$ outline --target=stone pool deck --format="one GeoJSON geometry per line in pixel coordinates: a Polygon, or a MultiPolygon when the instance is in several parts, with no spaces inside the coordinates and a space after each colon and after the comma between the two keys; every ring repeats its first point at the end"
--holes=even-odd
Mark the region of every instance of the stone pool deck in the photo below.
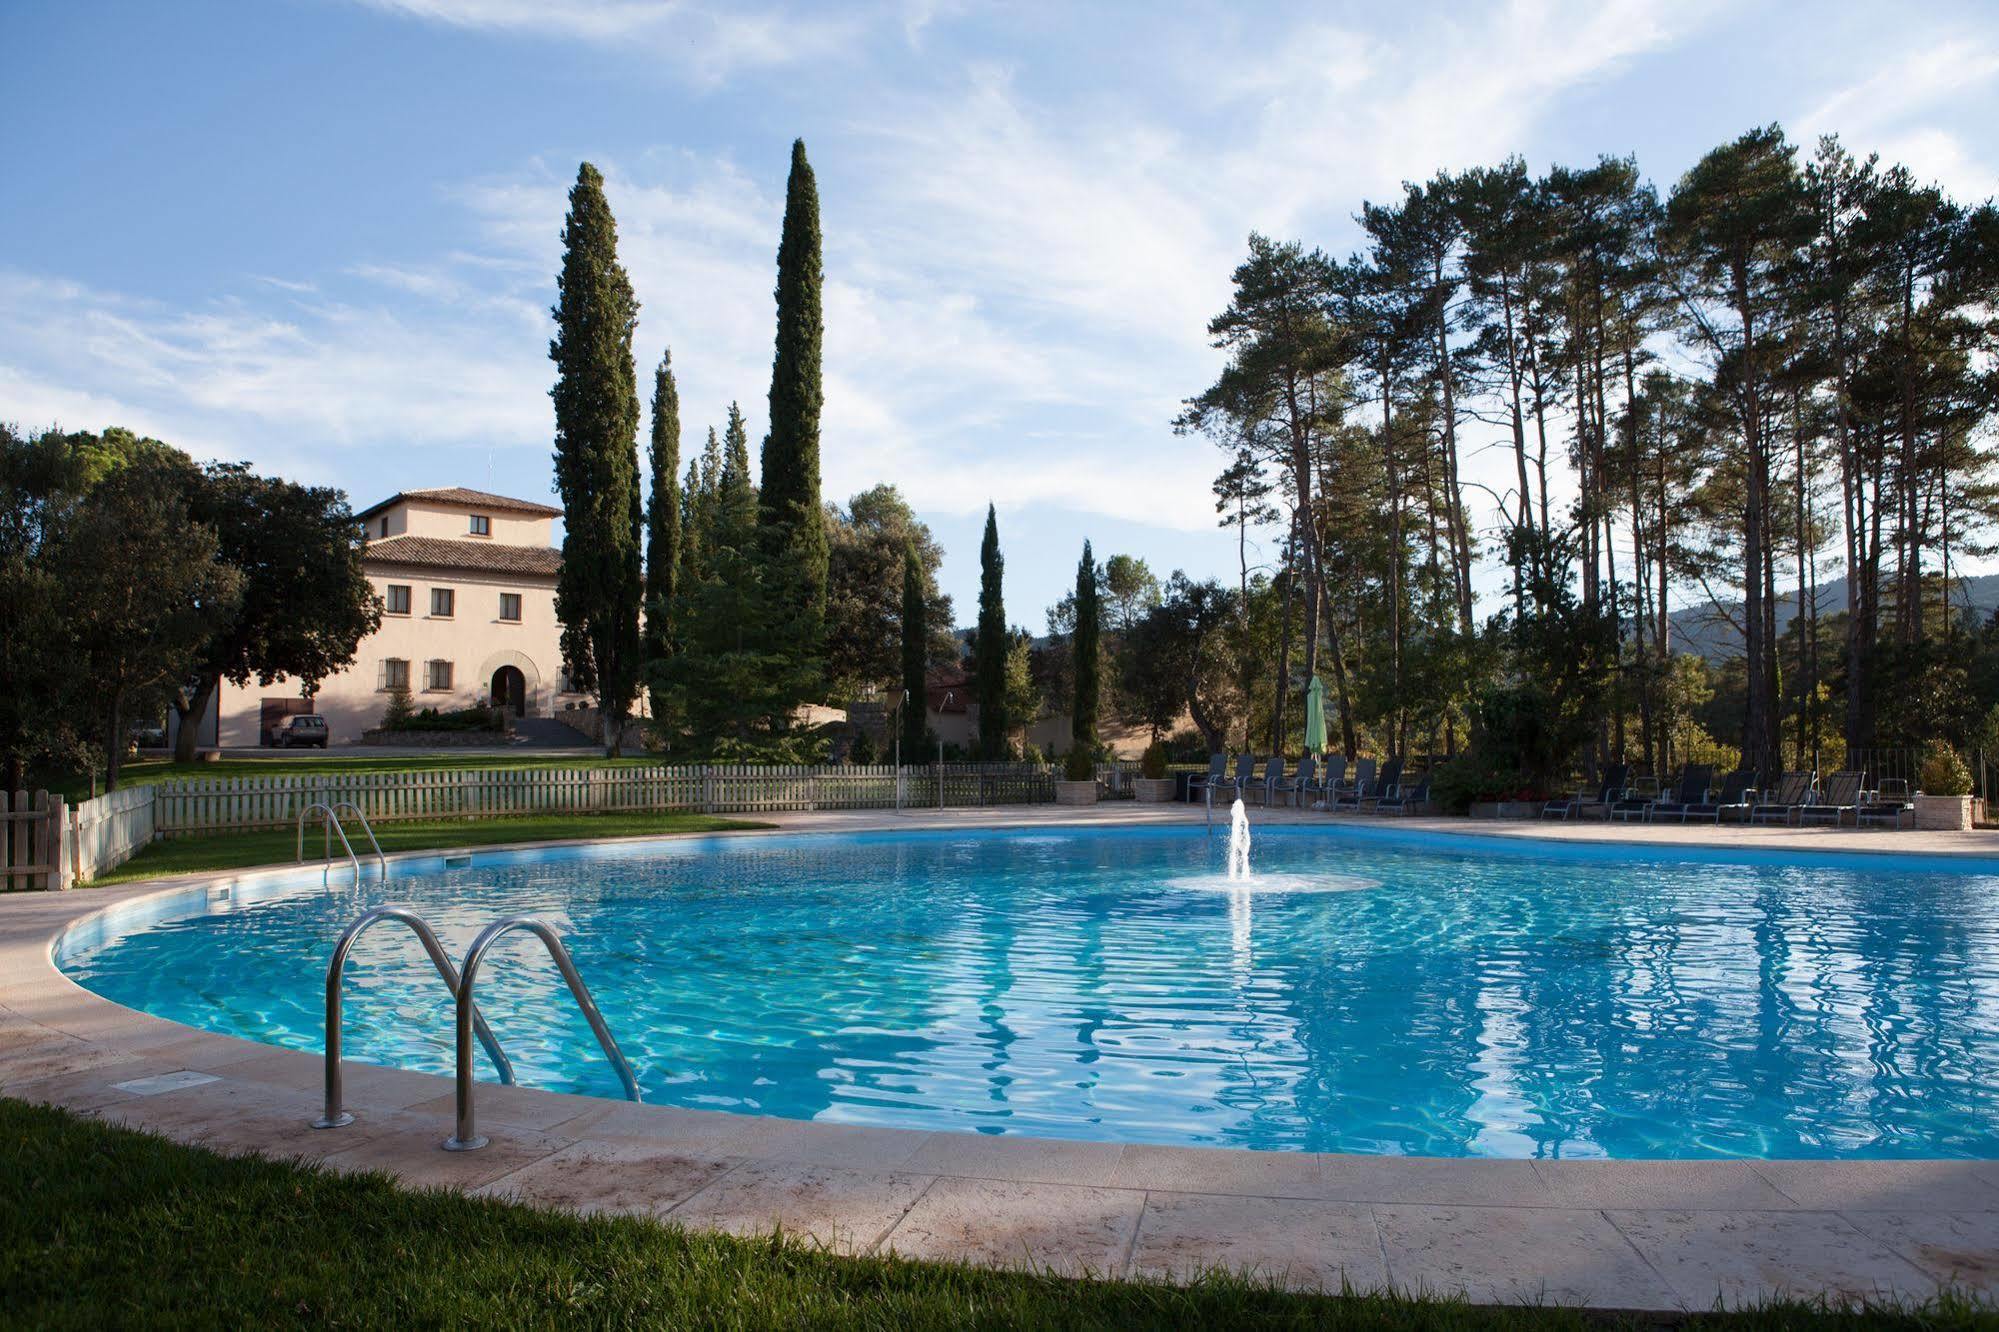
{"type": "MultiPolygon", "coordinates": [[[[1460,1294],[1482,1303],[1551,1303],[1658,1312],[1732,1307],[1778,1296],[1922,1300],[1947,1287],[1999,1297],[1999,1162],[1500,1161],[1259,1152],[1055,1141],[835,1125],[685,1110],[480,1084],[477,1119],[492,1145],[468,1154],[439,1149],[452,1124],[452,1084],[444,1077],[350,1063],[345,1076],[352,1126],[315,1132],[324,1062],[317,1056],[212,1035],[129,1010],[73,985],[52,966],[50,945],[76,919],[152,893],[226,884],[260,872],[235,871],[99,890],[0,896],[0,1092],[218,1149],[390,1172],[410,1186],[456,1189],[574,1210],[634,1212],[689,1226],[758,1234],[774,1227],[846,1251],[1173,1279],[1218,1266],[1254,1270],[1298,1287],[1460,1294]]],[[[1999,856],[1999,834],[1481,823],[1413,818],[1391,824],[1407,830],[1711,846],[1999,856]]],[[[772,816],[787,831],[1201,821],[1199,808],[1121,806],[772,816]]],[[[1308,811],[1259,813],[1258,820],[1327,821],[1308,811]]]]}

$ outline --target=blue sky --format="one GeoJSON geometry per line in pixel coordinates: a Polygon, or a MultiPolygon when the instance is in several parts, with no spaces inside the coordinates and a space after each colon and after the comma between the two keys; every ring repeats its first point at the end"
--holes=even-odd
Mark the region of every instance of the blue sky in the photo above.
{"type": "Polygon", "coordinates": [[[945,584],[970,619],[985,502],[999,504],[1011,617],[1034,628],[1071,578],[1081,540],[1201,574],[1233,569],[1233,542],[1213,527],[1214,446],[1172,435],[1172,415],[1217,369],[1203,333],[1252,228],[1348,252],[1358,203],[1435,172],[1522,153],[1534,167],[1632,152],[1663,189],[1708,146],[1775,119],[1800,140],[1830,130],[1973,199],[1999,190],[1999,8],[1989,4],[1725,4],[1667,0],[1482,4],[973,5],[941,0],[789,6],[570,0],[280,0],[164,5],[13,2],[0,9],[0,79],[9,90],[0,187],[0,419],[85,429],[123,423],[189,449],[347,488],[358,507],[401,487],[463,483],[538,498],[550,491],[547,339],[565,191],[581,158],[602,167],[642,309],[636,352],[643,379],[667,344],[679,369],[688,448],[738,400],[760,436],[771,352],[773,271],[789,142],[803,135],[822,189],[828,282],[825,483],[829,499],[893,480],[946,544],[945,584]]]}

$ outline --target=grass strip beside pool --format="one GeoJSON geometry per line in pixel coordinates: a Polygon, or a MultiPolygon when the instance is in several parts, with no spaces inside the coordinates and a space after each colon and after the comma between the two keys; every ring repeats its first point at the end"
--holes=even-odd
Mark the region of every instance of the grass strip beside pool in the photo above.
{"type": "MultiPolygon", "coordinates": [[[[395,822],[376,825],[375,832],[383,850],[388,853],[504,843],[583,838],[680,834],[762,828],[769,824],[690,813],[579,813],[395,822]]],[[[177,874],[250,867],[292,861],[296,847],[296,830],[285,828],[170,839],[151,843],[129,861],[92,881],[90,888],[177,874]]],[[[305,847],[309,861],[318,856],[322,839],[317,831],[308,827],[305,847]]],[[[364,859],[369,853],[365,838],[350,818],[347,833],[364,859]]]]}
{"type": "MultiPolygon", "coordinates": [[[[1022,1328],[1585,1328],[1620,1324],[1566,1310],[1476,1308],[1449,1301],[1291,1294],[1242,1277],[1216,1276],[1187,1287],[1003,1273],[883,1258],[842,1259],[803,1246],[692,1233],[636,1218],[583,1218],[450,1194],[399,1190],[386,1178],[219,1155],[45,1108],[0,1098],[0,1324],[25,1327],[534,1326],[1022,1328]]],[[[1690,1318],[1689,1325],[1948,1328],[1978,1325],[1976,1309],[1946,1301],[1917,1314],[1832,1313],[1786,1304],[1739,1316],[1690,1318]]]]}

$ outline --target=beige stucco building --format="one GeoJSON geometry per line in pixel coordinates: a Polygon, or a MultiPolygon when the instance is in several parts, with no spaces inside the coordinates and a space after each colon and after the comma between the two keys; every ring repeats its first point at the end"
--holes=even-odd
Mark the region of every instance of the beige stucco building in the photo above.
{"type": "Polygon", "coordinates": [[[379,629],[360,643],[352,666],[324,681],[309,701],[288,681],[269,686],[221,684],[213,717],[203,718],[201,744],[231,747],[258,745],[290,713],[312,711],[327,717],[331,745],[353,744],[381,721],[396,683],[407,684],[413,708],[457,709],[495,700],[518,715],[541,716],[589,701],[568,688],[562,672],[554,598],[561,552],[552,544],[555,507],[462,488],[404,491],[361,512],[366,534],[364,569],[385,609],[379,629]]]}

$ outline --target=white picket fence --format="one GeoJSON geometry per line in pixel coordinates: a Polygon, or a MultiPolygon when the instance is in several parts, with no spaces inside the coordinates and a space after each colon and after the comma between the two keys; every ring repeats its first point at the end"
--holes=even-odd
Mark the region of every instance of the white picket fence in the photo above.
{"type": "MultiPolygon", "coordinates": [[[[893,766],[666,765],[607,768],[481,769],[176,780],[122,790],[72,806],[48,791],[0,793],[0,882],[7,890],[69,887],[116,867],[153,839],[295,826],[300,812],[315,803],[351,802],[375,824],[412,820],[562,813],[698,811],[719,814],[956,807],[1053,802],[1056,768],[1028,763],[893,766]]],[[[1098,766],[1098,780],[1112,798],[1130,797],[1136,764],[1120,762],[1098,766]]]]}
{"type": "MultiPolygon", "coordinates": [[[[351,802],[375,824],[409,820],[555,813],[685,811],[728,814],[1040,803],[1053,801],[1056,769],[1038,763],[928,765],[920,767],[837,765],[674,765],[603,768],[481,769],[174,780],[156,785],[155,825],[158,836],[176,837],[225,831],[290,826],[313,803],[351,802]]],[[[1129,795],[1135,764],[1101,765],[1097,775],[1113,798],[1129,795]]]]}
{"type": "Polygon", "coordinates": [[[152,787],[134,787],[69,806],[62,796],[43,791],[0,793],[0,868],[6,889],[65,889],[123,863],[155,837],[156,794],[152,787]]]}

